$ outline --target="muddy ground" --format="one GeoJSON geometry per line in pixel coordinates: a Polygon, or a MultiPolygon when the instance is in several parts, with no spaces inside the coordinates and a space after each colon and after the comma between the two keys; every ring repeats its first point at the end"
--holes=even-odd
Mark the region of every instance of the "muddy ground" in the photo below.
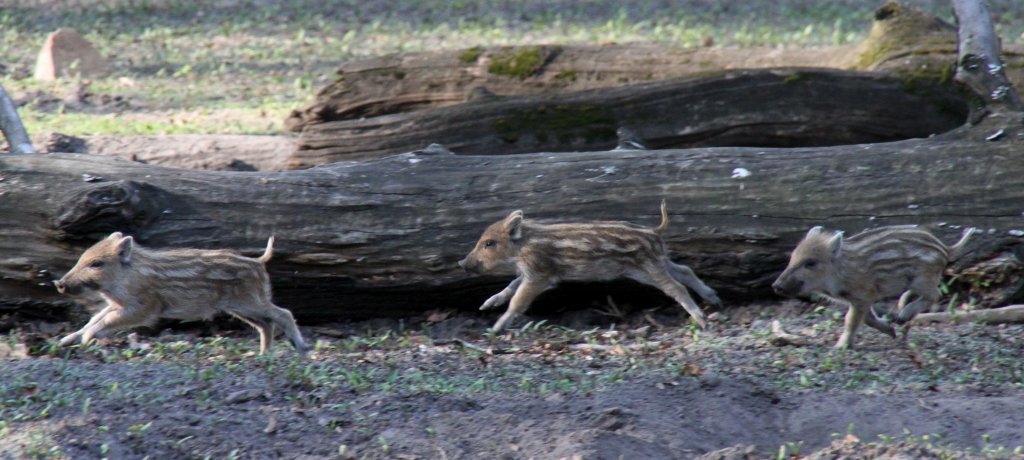
{"type": "Polygon", "coordinates": [[[1024,325],[944,325],[912,328],[905,344],[871,330],[864,331],[857,349],[843,352],[830,349],[841,328],[841,311],[790,302],[737,308],[716,316],[712,329],[699,334],[675,308],[627,311],[612,304],[594,309],[527,319],[519,331],[495,336],[483,332],[493,317],[439,310],[412,320],[379,320],[302,328],[318,349],[305,361],[280,341],[271,356],[255,356],[255,334],[231,320],[167,329],[153,335],[117,336],[84,349],[57,350],[49,340],[72,327],[7,317],[0,323],[7,331],[0,343],[0,458],[500,458],[504,459],[775,458],[1020,458],[1024,435],[1024,325]],[[806,337],[810,343],[802,347],[773,344],[769,323],[779,317],[786,331],[806,337]]]}

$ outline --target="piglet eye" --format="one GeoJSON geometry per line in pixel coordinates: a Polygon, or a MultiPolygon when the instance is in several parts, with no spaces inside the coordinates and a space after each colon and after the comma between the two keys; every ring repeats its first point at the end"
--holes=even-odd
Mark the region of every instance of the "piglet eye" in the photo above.
{"type": "Polygon", "coordinates": [[[484,247],[486,248],[490,248],[495,246],[496,245],[496,241],[494,240],[487,240],[486,242],[485,240],[484,247]]]}
{"type": "Polygon", "coordinates": [[[805,268],[812,269],[818,264],[817,260],[812,259],[805,261],[804,266],[805,268]]]}
{"type": "Polygon", "coordinates": [[[89,268],[102,268],[104,265],[104,261],[97,260],[99,261],[97,261],[92,262],[89,266],[89,268]]]}

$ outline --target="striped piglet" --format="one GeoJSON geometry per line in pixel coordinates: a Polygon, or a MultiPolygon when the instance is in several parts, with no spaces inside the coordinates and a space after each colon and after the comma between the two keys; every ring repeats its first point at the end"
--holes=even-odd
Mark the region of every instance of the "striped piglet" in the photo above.
{"type": "Polygon", "coordinates": [[[829,232],[819,226],[811,229],[793,251],[788,266],[772,285],[777,294],[805,298],[823,297],[848,307],[844,331],[834,347],[845,348],[852,346],[855,332],[862,322],[895,338],[894,328],[889,322],[876,316],[870,307],[877,301],[903,295],[902,305],[911,295],[917,298],[901,308],[894,320],[900,324],[908,322],[921,311],[937,302],[941,296],[938,286],[944,269],[950,260],[958,256],[975,229],[968,229],[958,243],[948,247],[929,232],[914,226],[889,226],[866,231],[844,240],[842,232],[829,232]]]}
{"type": "Polygon", "coordinates": [[[538,295],[562,281],[607,281],[626,278],[657,287],[681,305],[703,329],[706,325],[706,318],[685,287],[695,290],[704,299],[714,304],[721,304],[715,291],[702,282],[689,267],[671,262],[661,234],[668,226],[669,221],[665,203],[661,203],[662,222],[657,228],[646,228],[623,222],[600,222],[553,224],[543,224],[524,219],[523,211],[515,211],[486,229],[473,250],[459,265],[468,271],[478,273],[506,270],[516,272],[518,276],[506,288],[483,302],[481,310],[496,308],[510,301],[508,309],[493,326],[493,331],[500,331],[514,318],[522,314],[538,295]]]}

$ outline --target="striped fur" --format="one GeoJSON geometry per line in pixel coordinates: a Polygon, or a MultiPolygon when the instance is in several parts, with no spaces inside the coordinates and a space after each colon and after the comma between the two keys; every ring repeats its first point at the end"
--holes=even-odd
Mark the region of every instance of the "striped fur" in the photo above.
{"type": "Polygon", "coordinates": [[[861,322],[895,337],[893,326],[889,322],[877,317],[871,309],[872,304],[881,300],[898,297],[905,293],[916,296],[916,300],[899,309],[895,321],[900,324],[908,322],[922,310],[934,304],[941,295],[938,288],[942,273],[950,259],[959,256],[974,230],[969,229],[955,245],[947,246],[930,233],[914,226],[889,226],[866,231],[844,240],[842,232],[829,232],[819,227],[812,228],[794,250],[787,268],[772,285],[779,294],[798,297],[824,296],[838,302],[849,305],[845,329],[835,347],[842,348],[851,346],[856,330],[861,322]]]}
{"type": "Polygon", "coordinates": [[[706,326],[704,315],[691,298],[685,287],[693,288],[703,299],[716,304],[720,303],[715,291],[702,282],[688,267],[672,263],[660,234],[667,228],[669,222],[666,205],[661,203],[662,222],[657,228],[647,228],[624,222],[599,222],[568,224],[542,224],[523,219],[523,211],[515,211],[486,229],[472,252],[458,264],[468,271],[480,273],[499,271],[515,271],[518,276],[507,288],[485,301],[482,310],[498,307],[509,301],[510,307],[492,328],[496,331],[502,330],[513,318],[523,313],[536,296],[564,280],[579,281],[604,281],[627,278],[657,287],[681,304],[702,327],[706,326]]]}
{"type": "Polygon", "coordinates": [[[93,317],[82,329],[63,338],[60,345],[66,345],[78,340],[85,344],[94,337],[118,329],[154,324],[160,318],[187,320],[207,320],[220,313],[229,313],[257,329],[261,343],[260,353],[266,353],[273,339],[275,326],[280,326],[300,353],[305,353],[306,346],[290,312],[273,304],[271,297],[271,286],[265,263],[272,257],[274,238],[270,238],[263,256],[254,259],[230,250],[207,250],[187,249],[151,250],[134,243],[134,239],[116,232],[85,251],[75,266],[55,284],[59,292],[75,295],[88,291],[97,291],[107,302],[107,306],[93,317]]]}

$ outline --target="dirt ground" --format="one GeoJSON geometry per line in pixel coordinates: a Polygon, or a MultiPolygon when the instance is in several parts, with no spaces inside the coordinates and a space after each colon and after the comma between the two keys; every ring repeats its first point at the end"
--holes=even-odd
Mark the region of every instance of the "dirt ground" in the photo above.
{"type": "Polygon", "coordinates": [[[904,344],[870,330],[862,333],[858,349],[842,352],[829,349],[841,328],[841,311],[792,302],[739,308],[718,315],[710,331],[698,333],[672,308],[625,312],[613,306],[532,319],[515,332],[496,336],[482,333],[493,317],[439,310],[412,321],[380,320],[303,328],[318,349],[305,361],[280,341],[271,357],[254,356],[256,335],[228,320],[163,331],[153,336],[118,336],[85,349],[57,350],[49,340],[72,326],[7,318],[0,321],[7,334],[0,342],[0,435],[0,458],[390,458],[413,459],[499,458],[503,459],[776,458],[1023,458],[1024,394],[1023,325],[915,326],[904,344]],[[808,338],[808,347],[774,345],[768,323],[778,317],[787,331],[808,338]]]}

